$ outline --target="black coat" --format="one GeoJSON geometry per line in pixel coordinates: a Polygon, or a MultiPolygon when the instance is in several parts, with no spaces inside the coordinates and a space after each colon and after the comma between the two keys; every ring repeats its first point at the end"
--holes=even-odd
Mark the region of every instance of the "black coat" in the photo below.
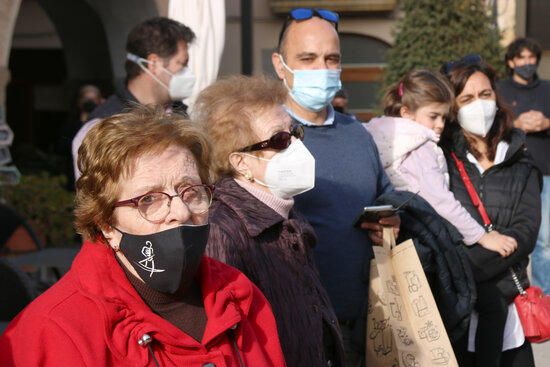
{"type": "Polygon", "coordinates": [[[496,281],[509,275],[508,268],[512,266],[522,269],[526,267],[528,262],[528,256],[533,250],[535,246],[541,219],[541,205],[540,194],[542,186],[541,175],[525,147],[525,134],[517,129],[513,129],[510,136],[509,147],[503,162],[493,166],[481,174],[477,168],[467,158],[467,143],[461,130],[457,130],[452,133],[451,138],[441,143],[446,156],[450,177],[450,187],[455,196],[474,219],[483,224],[482,219],[477,209],[473,205],[453,159],[449,155],[453,151],[464,164],[469,177],[485,207],[490,218],[496,230],[517,240],[518,246],[517,250],[505,259],[497,253],[486,249],[478,245],[467,247],[468,254],[472,261],[473,269],[476,281],[480,282],[492,280],[496,281]]]}
{"type": "MultiPolygon", "coordinates": [[[[451,340],[456,340],[464,335],[468,329],[470,315],[476,300],[475,283],[462,243],[462,237],[454,227],[436,213],[436,212],[423,198],[416,196],[400,212],[401,223],[398,243],[412,238],[448,334],[451,340]]],[[[413,194],[405,191],[395,191],[383,195],[377,199],[377,205],[390,204],[396,207],[407,200],[413,194]]]]}

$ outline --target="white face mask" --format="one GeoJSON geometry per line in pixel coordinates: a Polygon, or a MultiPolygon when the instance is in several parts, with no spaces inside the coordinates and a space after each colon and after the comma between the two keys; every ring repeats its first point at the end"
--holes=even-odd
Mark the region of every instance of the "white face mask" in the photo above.
{"type": "Polygon", "coordinates": [[[485,137],[492,127],[497,110],[496,101],[492,100],[485,100],[479,99],[464,106],[459,109],[457,118],[460,125],[463,129],[473,134],[483,137],[485,137]]]}
{"type": "Polygon", "coordinates": [[[284,199],[289,199],[297,195],[310,190],[314,187],[315,177],[315,159],[303,143],[299,140],[295,140],[289,147],[282,151],[275,154],[271,159],[266,159],[248,154],[244,154],[268,162],[264,179],[265,182],[255,179],[259,184],[268,187],[274,195],[284,199]]]}
{"type": "Polygon", "coordinates": [[[171,75],[171,78],[168,86],[144,66],[143,63],[151,63],[151,62],[134,54],[128,53],[127,55],[127,59],[134,62],[143,70],[168,91],[171,99],[175,101],[184,99],[192,95],[195,82],[196,79],[189,67],[185,67],[179,72],[175,74],[171,73],[170,71],[163,67],[163,71],[171,75]]]}

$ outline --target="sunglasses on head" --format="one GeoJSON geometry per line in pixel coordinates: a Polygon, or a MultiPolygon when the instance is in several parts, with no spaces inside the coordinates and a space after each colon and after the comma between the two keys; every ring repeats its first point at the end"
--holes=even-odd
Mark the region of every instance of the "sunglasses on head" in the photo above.
{"type": "Polygon", "coordinates": [[[283,36],[288,26],[292,20],[306,20],[312,18],[313,16],[317,16],[334,24],[337,31],[338,29],[339,15],[335,12],[328,10],[324,9],[302,8],[297,8],[292,10],[291,10],[286,19],[280,32],[278,45],[280,46],[283,36]]]}
{"type": "Polygon", "coordinates": [[[238,151],[241,152],[248,152],[261,150],[268,149],[279,150],[283,150],[287,148],[291,143],[291,139],[294,135],[297,139],[303,140],[304,136],[304,130],[302,125],[295,125],[291,128],[290,132],[286,131],[282,131],[278,132],[272,136],[268,139],[252,145],[243,148],[238,151]]]}
{"type": "Polygon", "coordinates": [[[443,66],[442,71],[445,75],[449,73],[456,68],[460,66],[469,66],[475,64],[481,63],[483,61],[482,57],[478,54],[468,54],[460,59],[448,62],[443,66]]]}

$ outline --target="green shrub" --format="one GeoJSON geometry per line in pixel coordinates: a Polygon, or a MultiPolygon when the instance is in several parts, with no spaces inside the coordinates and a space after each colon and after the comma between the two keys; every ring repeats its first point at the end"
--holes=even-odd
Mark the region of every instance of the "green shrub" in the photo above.
{"type": "Polygon", "coordinates": [[[74,245],[75,231],[73,225],[74,194],[64,189],[66,182],[66,176],[54,176],[43,172],[35,175],[23,175],[19,184],[14,186],[0,186],[0,198],[17,211],[35,230],[40,238],[44,240],[45,245],[51,247],[61,247],[74,245]]]}
{"type": "Polygon", "coordinates": [[[387,56],[388,66],[386,70],[385,81],[386,86],[396,83],[409,71],[416,68],[425,68],[433,70],[439,70],[443,63],[460,58],[465,55],[472,53],[478,53],[488,62],[500,72],[504,71],[503,51],[499,43],[500,34],[487,12],[485,2],[478,0],[402,0],[401,4],[404,16],[398,23],[394,47],[389,51],[387,56]]]}

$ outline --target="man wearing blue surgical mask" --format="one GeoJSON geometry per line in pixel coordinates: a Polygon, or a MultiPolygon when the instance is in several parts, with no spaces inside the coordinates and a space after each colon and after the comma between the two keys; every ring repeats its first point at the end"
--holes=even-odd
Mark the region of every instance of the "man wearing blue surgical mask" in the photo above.
{"type": "Polygon", "coordinates": [[[168,109],[185,114],[186,106],[182,103],[182,99],[189,97],[193,90],[195,79],[187,65],[189,60],[188,45],[194,40],[195,35],[191,29],[183,24],[171,19],[162,17],[155,17],[140,23],[131,30],[127,38],[125,66],[126,74],[126,82],[123,88],[108,98],[104,104],[92,111],[89,121],[83,125],[73,140],[72,147],[75,181],[80,175],[76,160],[81,143],[88,131],[101,119],[112,116],[137,103],[145,105],[152,104],[164,106],[168,109]]]}
{"type": "Polygon", "coordinates": [[[501,81],[497,86],[497,92],[507,103],[511,107],[515,117],[514,126],[526,132],[526,145],[543,175],[543,188],[541,196],[542,203],[541,224],[535,249],[531,257],[532,263],[533,282],[542,288],[546,294],[550,293],[550,274],[548,270],[550,265],[550,161],[547,156],[550,151],[550,82],[539,78],[537,74],[537,69],[541,58],[542,48],[535,40],[527,38],[518,38],[509,45],[505,56],[505,60],[509,78],[501,81]]]}
{"type": "Polygon", "coordinates": [[[347,366],[361,366],[365,342],[350,335],[364,332],[365,324],[357,321],[367,298],[369,266],[372,256],[372,242],[381,243],[382,225],[393,226],[397,232],[399,225],[398,215],[383,219],[376,223],[363,223],[361,228],[355,228],[352,224],[364,206],[372,205],[377,197],[393,189],[384,171],[373,139],[359,122],[348,116],[335,111],[330,103],[340,87],[341,57],[339,37],[337,31],[339,15],[329,10],[302,8],[291,11],[281,31],[277,52],[272,54],[272,63],[277,74],[289,91],[286,107],[295,124],[303,124],[305,131],[304,143],[315,158],[315,188],[295,197],[295,207],[304,214],[315,230],[318,237],[318,243],[314,251],[321,278],[337,314],[344,338],[347,366]]]}

